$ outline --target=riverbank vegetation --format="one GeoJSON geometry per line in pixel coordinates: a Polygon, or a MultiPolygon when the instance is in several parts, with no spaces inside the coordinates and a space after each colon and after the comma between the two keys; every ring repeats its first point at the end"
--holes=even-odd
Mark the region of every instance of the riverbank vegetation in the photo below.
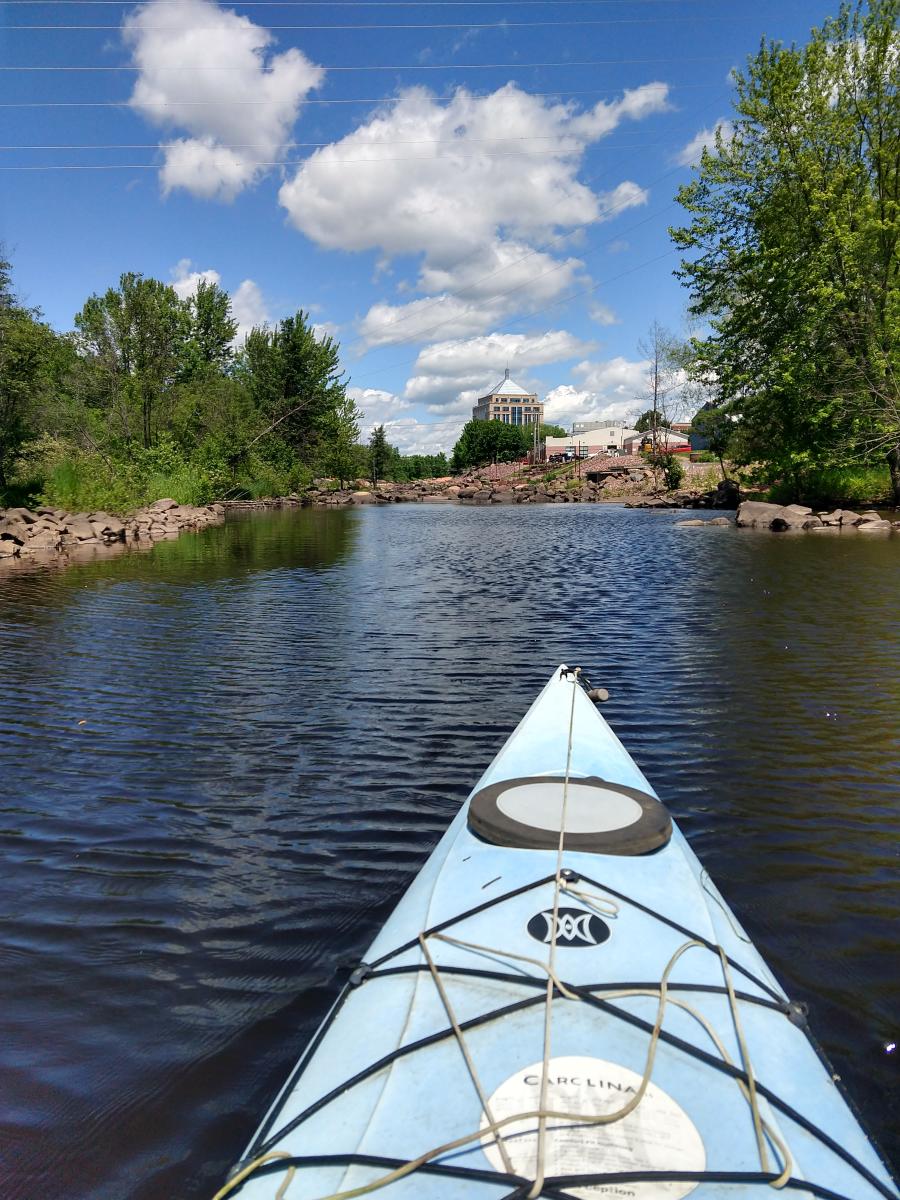
{"type": "MultiPolygon", "coordinates": [[[[317,477],[333,477],[338,485],[371,474],[372,448],[359,442],[360,413],[348,391],[336,340],[318,333],[303,310],[271,327],[254,328],[238,348],[229,294],[203,279],[193,295],[182,300],[168,284],[132,273],[122,275],[117,286],[87,299],[70,333],[59,334],[14,295],[10,265],[0,254],[0,506],[43,502],[70,511],[106,510],[126,513],[165,495],[185,504],[205,504],[219,499],[284,495],[305,487],[317,477]]],[[[379,477],[403,481],[448,471],[444,454],[403,456],[385,440],[379,477]]]]}
{"type": "Polygon", "coordinates": [[[900,0],[875,0],[844,6],[801,48],[765,43],[743,72],[735,72],[735,116],[718,130],[715,147],[704,151],[696,179],[678,193],[690,223],[671,231],[676,245],[686,253],[679,273],[691,291],[693,315],[710,323],[708,335],[692,339],[689,371],[722,416],[723,453],[740,463],[761,463],[760,478],[793,499],[811,499],[833,489],[876,489],[886,473],[892,502],[900,505],[900,106],[898,88],[900,0]]]}

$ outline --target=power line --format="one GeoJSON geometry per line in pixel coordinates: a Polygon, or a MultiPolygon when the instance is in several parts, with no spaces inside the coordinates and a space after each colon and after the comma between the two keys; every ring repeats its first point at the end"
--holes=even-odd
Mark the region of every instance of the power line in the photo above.
{"type": "MultiPolygon", "coordinates": [[[[254,7],[283,8],[326,7],[412,7],[416,8],[435,7],[524,7],[537,6],[553,8],[575,5],[623,5],[715,2],[715,0],[237,0],[241,8],[254,7]]],[[[43,7],[55,6],[60,8],[94,6],[130,7],[134,0],[6,0],[6,7],[25,6],[39,4],[43,7]]],[[[157,0],[157,4],[164,3],[180,4],[180,0],[157,0]]]]}
{"type": "MultiPolygon", "coordinates": [[[[491,145],[529,141],[564,141],[567,135],[563,132],[559,134],[499,138],[417,139],[393,139],[381,142],[358,143],[363,146],[426,145],[438,147],[459,147],[477,144],[491,145]]],[[[159,150],[165,148],[165,144],[157,141],[151,143],[119,144],[60,144],[0,145],[0,152],[27,151],[80,151],[159,150]]],[[[657,141],[628,144],[599,142],[591,147],[595,149],[612,150],[631,150],[657,147],[666,143],[657,141]]],[[[302,148],[315,149],[325,148],[336,144],[333,139],[327,142],[309,142],[291,141],[280,144],[282,149],[302,148]]],[[[235,150],[251,150],[257,148],[255,143],[233,144],[216,142],[216,149],[235,150]]],[[[568,154],[570,150],[557,148],[550,150],[525,153],[568,154]]],[[[584,142],[577,142],[572,152],[583,152],[584,142]]],[[[393,161],[378,158],[367,161],[393,161]]]]}
{"type": "MultiPolygon", "coordinates": [[[[0,165],[1,171],[73,171],[160,170],[162,165],[159,161],[148,163],[64,164],[42,164],[36,165],[22,164],[0,165]]],[[[434,157],[412,156],[400,157],[351,158],[347,159],[329,158],[328,165],[369,164],[380,164],[402,162],[435,163],[434,157]]],[[[512,151],[492,156],[491,161],[511,159],[556,156],[561,157],[583,153],[584,147],[580,145],[569,150],[512,151]]],[[[271,160],[247,160],[246,165],[253,168],[293,167],[301,166],[310,160],[275,159],[271,160]]],[[[477,155],[456,155],[454,160],[475,159],[484,157],[477,155]]],[[[658,146],[664,143],[643,143],[629,149],[658,146]]],[[[0,147],[0,150],[11,149],[23,149],[20,147],[0,147]]],[[[164,144],[160,149],[166,149],[164,144]]]]}
{"type": "MultiPolygon", "coordinates": [[[[459,29],[504,30],[514,28],[677,24],[703,22],[726,22],[755,21],[759,18],[755,12],[724,16],[703,15],[606,18],[602,19],[582,18],[524,21],[501,21],[485,23],[467,22],[410,23],[296,24],[270,24],[253,26],[260,31],[285,31],[424,30],[459,29]]],[[[53,24],[20,24],[0,26],[1,31],[121,31],[122,24],[80,24],[73,25],[53,24]]],[[[141,26],[141,32],[185,33],[184,26],[154,26],[141,26]]],[[[220,32],[221,26],[191,26],[190,32],[220,32]]]]}
{"type": "MultiPolygon", "coordinates": [[[[119,101],[22,101],[0,102],[0,108],[46,107],[55,108],[81,107],[86,108],[115,108],[132,109],[132,102],[129,98],[119,101]]],[[[403,103],[404,96],[340,98],[304,98],[302,105],[377,104],[382,105],[403,103]]],[[[192,106],[201,107],[213,106],[217,107],[237,105],[267,105],[272,102],[267,99],[238,99],[206,100],[177,99],[161,103],[160,107],[192,106]]],[[[523,95],[534,98],[547,99],[580,96],[621,96],[622,88],[605,89],[555,90],[551,92],[534,92],[522,90],[523,95]]],[[[712,89],[720,87],[718,83],[658,84],[651,83],[640,85],[643,90],[662,90],[679,91],[689,89],[712,89]]],[[[432,102],[451,102],[457,98],[455,94],[429,96],[432,102]]],[[[480,99],[492,93],[469,92],[472,99],[480,99]]]]}
{"type": "MultiPolygon", "coordinates": [[[[573,68],[602,66],[729,62],[729,58],[721,56],[680,56],[672,58],[651,58],[588,60],[573,60],[561,62],[521,62],[513,61],[489,63],[445,64],[394,64],[318,65],[324,70],[333,72],[414,71],[451,71],[489,69],[518,70],[536,68],[569,70],[573,68]]],[[[132,64],[115,66],[109,65],[5,65],[0,67],[2,72],[58,72],[77,73],[100,72],[141,72],[146,68],[132,64]]],[[[245,70],[243,66],[178,65],[169,67],[156,67],[153,71],[179,71],[200,72],[245,70]]],[[[275,67],[258,68],[260,74],[271,74],[275,67]]]]}

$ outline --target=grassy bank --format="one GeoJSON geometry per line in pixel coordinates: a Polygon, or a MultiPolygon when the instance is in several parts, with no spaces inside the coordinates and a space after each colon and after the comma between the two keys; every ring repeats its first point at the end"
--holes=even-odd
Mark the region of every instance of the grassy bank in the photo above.
{"type": "MultiPolygon", "coordinates": [[[[891,507],[893,503],[889,469],[884,465],[839,467],[808,471],[804,475],[800,484],[799,502],[817,509],[844,506],[851,507],[867,504],[879,507],[891,507]]],[[[768,499],[776,503],[787,504],[798,500],[797,488],[783,481],[769,488],[768,499]]]]}
{"type": "Polygon", "coordinates": [[[310,482],[313,473],[294,464],[281,469],[261,456],[247,455],[239,465],[230,466],[224,454],[201,453],[191,459],[184,456],[172,441],[164,438],[151,451],[137,450],[123,457],[83,451],[59,439],[45,437],[30,446],[17,465],[16,474],[0,497],[0,506],[33,506],[43,504],[71,512],[104,511],[126,514],[166,496],[183,505],[204,505],[226,498],[261,498],[287,494],[310,482]]]}

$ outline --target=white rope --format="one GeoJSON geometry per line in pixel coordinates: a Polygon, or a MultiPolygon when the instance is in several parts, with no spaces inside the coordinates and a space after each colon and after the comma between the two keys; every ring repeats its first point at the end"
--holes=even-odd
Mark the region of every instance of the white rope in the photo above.
{"type": "MultiPolygon", "coordinates": [[[[429,967],[430,972],[451,1024],[457,1042],[462,1053],[483,1109],[491,1125],[495,1123],[489,1102],[478,1075],[460,1026],[435,964],[426,944],[426,935],[420,932],[418,940],[429,967]]],[[[502,1138],[497,1138],[496,1143],[506,1170],[509,1174],[514,1174],[513,1167],[502,1138]]]]}
{"type": "MultiPolygon", "coordinates": [[[[548,979],[545,1003],[544,1041],[539,1108],[542,1113],[546,1110],[549,1081],[549,1066],[551,1054],[551,1026],[559,904],[562,881],[562,865],[567,815],[568,792],[572,758],[575,696],[578,685],[579,668],[575,668],[572,682],[572,692],[567,741],[567,752],[555,876],[549,952],[547,969],[548,979]]],[[[527,1195],[527,1200],[535,1200],[543,1188],[545,1168],[546,1120],[543,1115],[539,1120],[535,1180],[527,1195]]]]}

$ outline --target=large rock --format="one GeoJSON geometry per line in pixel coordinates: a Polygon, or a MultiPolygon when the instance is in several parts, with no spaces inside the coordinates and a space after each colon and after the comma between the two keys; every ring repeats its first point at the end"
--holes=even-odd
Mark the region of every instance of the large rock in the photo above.
{"type": "Polygon", "coordinates": [[[884,519],[878,519],[860,522],[856,527],[859,533],[867,533],[871,532],[886,533],[892,531],[892,523],[884,519]]]}
{"type": "Polygon", "coordinates": [[[740,491],[738,483],[731,479],[722,479],[717,485],[712,502],[712,507],[719,509],[737,510],[740,502],[740,491]]]}
{"type": "Polygon", "coordinates": [[[22,523],[29,524],[33,524],[37,519],[37,515],[26,508],[22,507],[15,507],[6,510],[5,515],[6,519],[17,520],[22,523]]]}
{"type": "Polygon", "coordinates": [[[7,516],[3,516],[0,520],[0,538],[4,538],[13,540],[20,544],[26,540],[29,527],[25,522],[17,519],[11,519],[7,516]]]}
{"type": "Polygon", "coordinates": [[[60,547],[60,533],[47,530],[41,530],[28,538],[27,542],[21,547],[21,553],[56,552],[60,547]]]}
{"type": "Polygon", "coordinates": [[[161,498],[151,503],[147,508],[154,513],[162,512],[179,507],[177,501],[171,498],[161,498]]]}
{"type": "Polygon", "coordinates": [[[20,554],[20,542],[0,534],[0,559],[9,558],[20,554]]]}
{"type": "Polygon", "coordinates": [[[351,502],[354,504],[372,504],[375,500],[375,496],[371,491],[365,490],[358,490],[351,493],[351,502]]]}
{"type": "Polygon", "coordinates": [[[811,509],[798,505],[783,506],[757,501],[745,501],[739,506],[736,516],[736,524],[741,527],[767,528],[776,531],[809,528],[822,524],[820,519],[813,514],[811,509]]]}
{"type": "Polygon", "coordinates": [[[514,491],[497,491],[492,494],[492,502],[510,504],[516,502],[518,498],[514,491]]]}

